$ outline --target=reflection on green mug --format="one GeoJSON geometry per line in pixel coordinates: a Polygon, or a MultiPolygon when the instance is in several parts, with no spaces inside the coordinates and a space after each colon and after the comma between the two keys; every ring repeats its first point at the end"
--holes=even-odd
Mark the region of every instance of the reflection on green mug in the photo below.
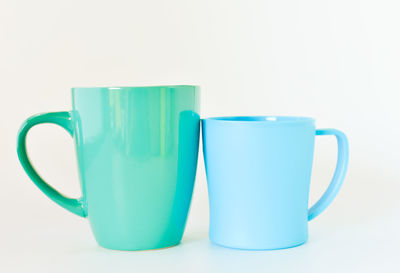
{"type": "Polygon", "coordinates": [[[31,179],[48,197],[66,209],[82,217],[88,217],[97,242],[105,248],[124,250],[140,250],[164,248],[178,244],[182,237],[190,204],[194,184],[198,154],[199,132],[199,88],[195,86],[181,86],[72,88],[73,108],[72,112],[56,112],[37,115],[26,120],[19,132],[17,149],[20,162],[31,179]],[[78,199],[65,197],[45,182],[35,171],[28,158],[26,150],[26,136],[30,128],[40,123],[52,123],[62,126],[71,134],[75,142],[82,193],[82,197],[78,199]]]}

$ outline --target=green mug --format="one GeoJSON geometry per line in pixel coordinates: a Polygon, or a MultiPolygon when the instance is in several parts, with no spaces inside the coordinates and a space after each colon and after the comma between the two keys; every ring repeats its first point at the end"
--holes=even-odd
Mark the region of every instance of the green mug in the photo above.
{"type": "Polygon", "coordinates": [[[69,112],[55,112],[36,115],[26,120],[19,131],[17,151],[20,162],[28,175],[44,194],[64,208],[82,217],[88,217],[95,237],[100,246],[111,249],[126,250],[143,250],[164,248],[179,244],[182,237],[192,196],[197,164],[199,139],[199,87],[183,85],[179,86],[79,88],[72,88],[73,111],[69,112]],[[76,150],[82,193],[82,198],[74,199],[66,197],[47,184],[37,173],[29,160],[26,150],[26,137],[30,128],[40,123],[51,123],[59,125],[68,131],[74,139],[76,150]]]}

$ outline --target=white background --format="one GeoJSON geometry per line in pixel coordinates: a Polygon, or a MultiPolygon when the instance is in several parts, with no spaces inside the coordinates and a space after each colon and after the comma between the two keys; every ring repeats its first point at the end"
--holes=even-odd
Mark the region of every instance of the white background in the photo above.
{"type": "MultiPolygon", "coordinates": [[[[0,272],[233,272],[400,272],[400,196],[400,32],[400,6],[398,0],[259,0],[236,1],[230,0],[150,0],[110,1],[0,0],[0,183],[0,272]],[[334,127],[346,132],[350,140],[351,156],[348,176],[338,197],[324,213],[310,223],[310,238],[307,244],[293,249],[261,252],[231,250],[212,245],[208,240],[208,201],[203,159],[200,149],[198,172],[191,210],[182,244],[176,247],[159,251],[125,252],[105,250],[96,245],[87,220],[75,216],[54,204],[37,189],[20,167],[16,154],[16,133],[24,119],[38,112],[71,110],[70,88],[74,86],[147,85],[153,84],[199,84],[202,88],[202,117],[229,115],[302,115],[316,117],[318,127],[334,127]]],[[[28,141],[30,156],[43,177],[63,193],[73,196],[80,196],[75,156],[72,139],[60,128],[45,124],[32,129],[28,141]]],[[[317,141],[310,203],[316,202],[327,186],[332,175],[336,158],[335,140],[328,137],[319,137],[317,141]]]]}

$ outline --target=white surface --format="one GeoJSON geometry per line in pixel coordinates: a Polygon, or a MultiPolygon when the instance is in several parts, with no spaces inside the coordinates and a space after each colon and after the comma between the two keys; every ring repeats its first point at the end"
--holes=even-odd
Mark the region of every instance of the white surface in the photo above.
{"type": "MultiPolygon", "coordinates": [[[[329,1],[311,0],[250,1],[196,0],[99,1],[1,0],[0,5],[0,131],[0,214],[0,272],[143,272],[147,271],[186,272],[400,272],[400,212],[400,106],[400,65],[399,4],[397,0],[366,1],[346,0],[329,1]],[[200,153],[197,179],[190,215],[182,244],[176,247],[159,251],[141,252],[121,252],[104,250],[97,246],[86,220],[78,218],[52,203],[30,182],[17,161],[15,146],[17,129],[26,117],[39,112],[67,110],[71,108],[70,87],[77,86],[165,84],[200,84],[202,88],[202,116],[271,114],[314,116],[319,127],[334,127],[345,131],[350,138],[351,157],[348,177],[341,192],[328,210],[310,223],[310,241],[303,246],[286,250],[263,252],[236,251],[211,245],[207,239],[208,219],[208,203],[203,161],[200,153]]],[[[32,129],[29,139],[29,151],[35,165],[45,179],[64,193],[74,196],[80,195],[72,139],[61,129],[49,125],[32,129]]],[[[310,203],[315,202],[327,186],[334,167],[336,150],[334,139],[318,137],[310,203]]]]}

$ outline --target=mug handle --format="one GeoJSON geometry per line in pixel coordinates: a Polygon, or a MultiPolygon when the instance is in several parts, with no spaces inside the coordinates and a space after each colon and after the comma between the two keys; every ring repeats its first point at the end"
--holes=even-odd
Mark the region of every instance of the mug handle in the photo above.
{"type": "Polygon", "coordinates": [[[315,131],[317,136],[322,135],[333,135],[337,138],[338,150],[337,163],[333,178],[330,184],[325,192],[322,196],[308,211],[308,221],[312,220],[324,211],[331,203],[338,193],[342,185],[347,171],[349,158],[349,147],[348,140],[345,134],[339,130],[333,129],[319,129],[315,131]]]}
{"type": "Polygon", "coordinates": [[[30,161],[29,160],[26,149],[26,137],[28,132],[33,126],[44,123],[50,123],[58,125],[64,128],[72,137],[74,132],[71,114],[70,112],[54,112],[50,113],[45,113],[36,115],[29,118],[25,121],[18,132],[17,151],[20,162],[25,171],[31,179],[42,192],[57,204],[71,212],[79,216],[84,217],[88,216],[84,204],[83,197],[77,199],[69,198],[63,195],[44,181],[35,170],[30,161]]]}

